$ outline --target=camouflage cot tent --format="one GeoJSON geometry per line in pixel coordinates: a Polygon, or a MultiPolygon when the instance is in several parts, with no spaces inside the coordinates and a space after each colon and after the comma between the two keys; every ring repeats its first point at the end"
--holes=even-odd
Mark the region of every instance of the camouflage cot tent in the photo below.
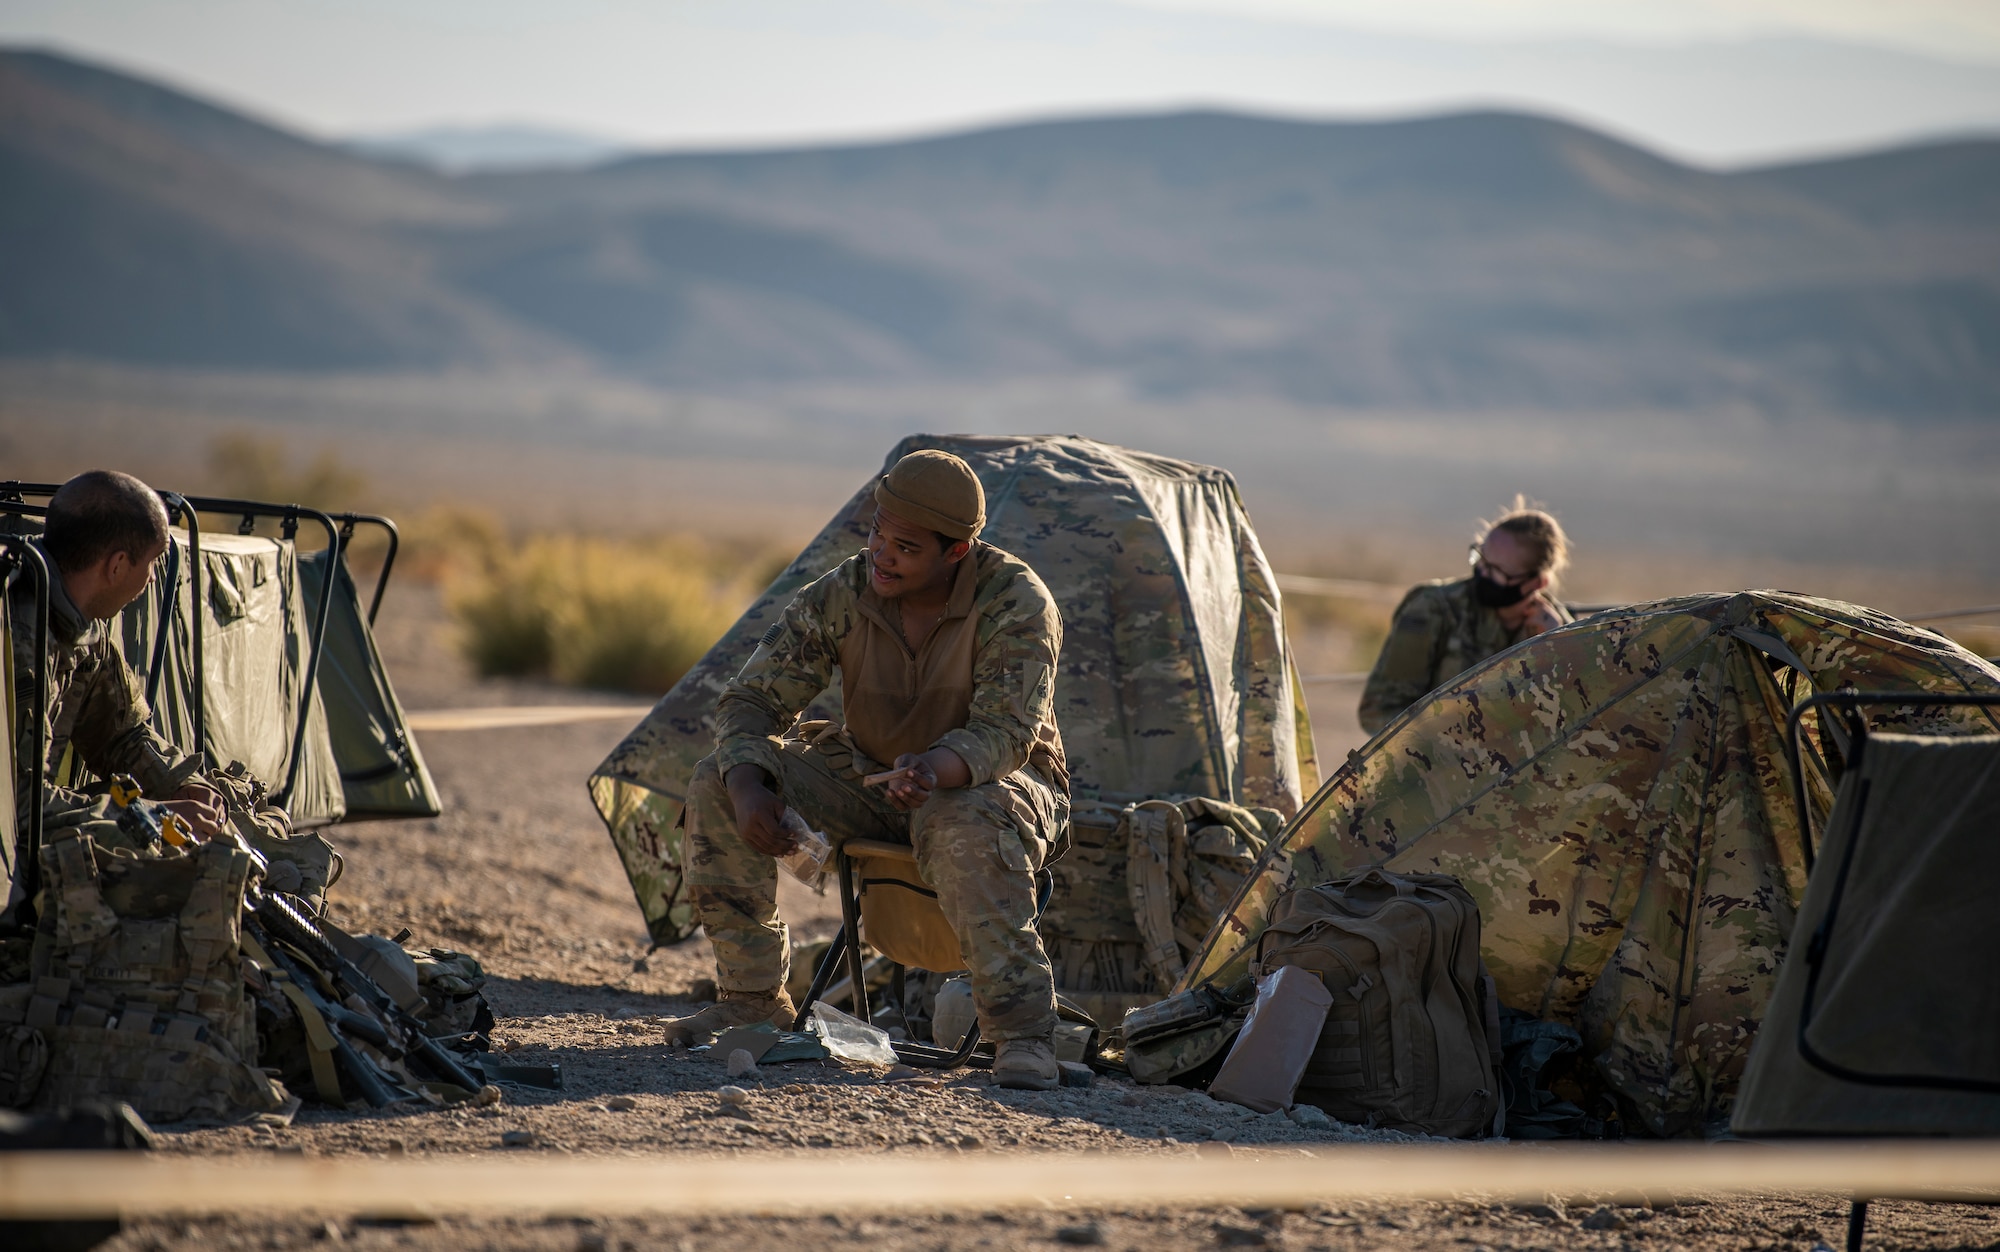
{"type": "MultiPolygon", "coordinates": [[[[1481,906],[1485,957],[1506,1005],[1577,1027],[1602,1079],[1650,1133],[1686,1134],[1727,1116],[1786,950],[1808,875],[1782,734],[1789,711],[1816,691],[2000,691],[2000,670],[1940,636],[1865,608],[1774,591],[1678,598],[1604,613],[1520,644],[1430,693],[1351,757],[1287,829],[1210,935],[1182,983],[1228,985],[1241,976],[1274,898],[1290,885],[1319,883],[1369,866],[1457,875],[1481,906]]],[[[1927,714],[1891,709],[1876,721],[1954,734],[1991,726],[1976,710],[1927,714]]],[[[1823,817],[1839,757],[1835,735],[1808,759],[1808,803],[1823,817]]]]}
{"type": "MultiPolygon", "coordinates": [[[[1077,803],[1080,842],[1085,809],[1108,810],[1156,796],[1202,796],[1288,815],[1318,782],[1310,731],[1272,575],[1231,477],[1224,471],[1071,437],[912,436],[891,451],[885,466],[919,448],[940,448],[964,458],[980,477],[989,503],[983,539],[1025,559],[1049,585],[1066,625],[1056,704],[1077,803]]],[[[691,934],[696,924],[682,884],[678,821],[688,780],[697,761],[712,750],[712,712],[716,697],[796,591],[863,547],[873,509],[872,476],[760,598],[599,767],[589,783],[656,941],[672,942],[691,934]]],[[[837,683],[806,716],[839,718],[837,683]]],[[[1126,944],[1137,950],[1139,934],[1125,903],[1126,944]]],[[[1090,863],[1081,847],[1057,867],[1090,863]]],[[[1265,840],[1260,835],[1242,860],[1244,871],[1265,840]]],[[[1065,911],[1064,882],[1050,917],[1065,911]]],[[[1253,832],[1259,824],[1236,810],[1253,832]]]]}

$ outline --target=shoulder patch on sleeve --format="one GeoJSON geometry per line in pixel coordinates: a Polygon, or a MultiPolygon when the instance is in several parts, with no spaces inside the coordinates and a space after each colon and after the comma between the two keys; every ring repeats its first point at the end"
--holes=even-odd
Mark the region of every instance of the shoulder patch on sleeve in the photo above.
{"type": "Polygon", "coordinates": [[[758,646],[768,648],[773,645],[783,632],[783,624],[781,620],[773,622],[761,636],[758,646]]]}

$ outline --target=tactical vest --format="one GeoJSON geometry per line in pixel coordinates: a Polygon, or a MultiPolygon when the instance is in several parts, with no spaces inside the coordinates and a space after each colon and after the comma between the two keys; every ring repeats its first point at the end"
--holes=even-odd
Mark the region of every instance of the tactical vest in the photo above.
{"type": "Polygon", "coordinates": [[[32,961],[34,980],[21,1022],[45,1035],[50,1059],[34,1103],[47,1108],[95,1098],[125,1100],[150,1120],[171,1121],[194,1116],[226,1119],[281,1108],[289,1097],[258,1069],[254,1006],[246,995],[239,948],[241,918],[252,859],[232,846],[212,842],[185,853],[153,858],[114,857],[80,834],[51,842],[40,851],[45,893],[32,961]]]}

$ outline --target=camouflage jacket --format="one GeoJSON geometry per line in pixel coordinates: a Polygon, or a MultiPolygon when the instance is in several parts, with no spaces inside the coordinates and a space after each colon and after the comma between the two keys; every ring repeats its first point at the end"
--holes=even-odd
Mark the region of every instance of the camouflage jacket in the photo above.
{"type": "MultiPolygon", "coordinates": [[[[59,812],[89,803],[60,772],[72,749],[76,763],[104,778],[120,773],[133,775],[150,798],[165,798],[181,786],[186,773],[183,755],[152,728],[142,685],[115,644],[110,623],[90,620],[71,602],[58,575],[51,579],[47,668],[48,691],[40,702],[48,743],[43,790],[45,808],[59,812]]],[[[26,694],[34,677],[33,596],[24,581],[17,583],[13,602],[15,691],[26,694]]],[[[27,744],[35,710],[24,700],[16,712],[21,743],[27,744]]],[[[29,778],[27,753],[21,754],[17,794],[26,795],[29,778]]]]}
{"type": "MultiPolygon", "coordinates": [[[[972,666],[972,694],[965,726],[945,732],[933,746],[951,748],[971,770],[971,786],[986,784],[1032,764],[1056,788],[1067,792],[1068,778],[1055,717],[1054,678],[1062,641],[1062,623],[1052,594],[1027,564],[990,544],[978,543],[969,559],[977,562],[972,614],[977,620],[972,666]]],[[[758,763],[773,777],[781,777],[774,738],[791,728],[798,717],[831,683],[843,640],[851,630],[866,628],[861,599],[868,591],[868,560],[859,552],[799,591],[719,698],[716,707],[716,765],[724,775],[739,763],[758,763]]]]}
{"type": "MultiPolygon", "coordinates": [[[[1495,610],[1478,605],[1473,596],[1470,576],[1456,581],[1437,580],[1416,586],[1397,606],[1388,636],[1363,689],[1358,714],[1361,727],[1371,735],[1434,689],[1520,641],[1526,635],[1506,627],[1495,610]]],[[[1564,625],[1574,619],[1560,603],[1549,601],[1557,617],[1564,625]]]]}

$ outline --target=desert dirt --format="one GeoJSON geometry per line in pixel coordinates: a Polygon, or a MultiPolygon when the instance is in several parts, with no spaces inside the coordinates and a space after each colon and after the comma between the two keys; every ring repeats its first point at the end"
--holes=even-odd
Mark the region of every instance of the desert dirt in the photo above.
{"type": "MultiPolygon", "coordinates": [[[[583,783],[629,726],[619,719],[562,726],[426,734],[421,743],[445,803],[439,820],[353,824],[330,832],[349,865],[330,906],[343,926],[385,935],[409,926],[412,947],[443,946],[476,953],[489,973],[495,1048],[515,1061],[560,1064],[566,1085],[558,1093],[508,1087],[499,1106],[396,1111],[336,1110],[309,1103],[289,1127],[161,1127],[167,1153],[398,1157],[795,1152],[801,1171],[829,1155],[919,1153],[1312,1154],[1321,1143],[1396,1136],[1349,1127],[1308,1130],[1279,1115],[1259,1116],[1191,1092],[1100,1076],[1090,1088],[1042,1094],[996,1090],[979,1070],[891,1082],[881,1068],[833,1062],[767,1066],[756,1077],[730,1079],[721,1059],[663,1045],[659,1019],[699,1007],[689,991],[714,972],[702,937],[648,954],[642,921],[583,783]],[[717,1090],[734,1081],[749,1093],[741,1108],[726,1107],[717,1090]]],[[[293,1247],[598,1249],[809,1248],[830,1245],[900,1249],[1101,1246],[1116,1248],[1788,1248],[1840,1247],[1848,1205],[1840,1195],[1656,1196],[1650,1206],[1599,1205],[1591,1196],[1560,1196],[1529,1205],[1484,1202],[1333,1203],[1288,1210],[1231,1208],[876,1212],[599,1219],[575,1216],[407,1221],[336,1215],[135,1220],[109,1247],[124,1250],[293,1247]]],[[[411,709],[632,699],[472,677],[456,655],[434,590],[410,585],[392,588],[379,635],[402,698],[411,709]]],[[[1871,1248],[2000,1248],[2000,1210],[1878,1201],[1870,1222],[1871,1248]]],[[[781,902],[799,943],[831,936],[837,906],[786,881],[781,902]]],[[[1343,710],[1353,691],[1314,692],[1323,761],[1360,742],[1343,710]]]]}

